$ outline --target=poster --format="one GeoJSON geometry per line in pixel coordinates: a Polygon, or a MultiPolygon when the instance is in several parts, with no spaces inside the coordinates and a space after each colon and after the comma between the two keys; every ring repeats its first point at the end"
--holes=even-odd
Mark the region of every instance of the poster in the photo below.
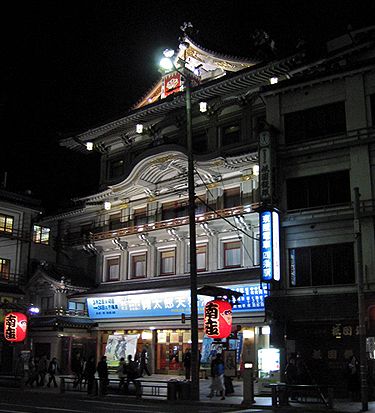
{"type": "Polygon", "coordinates": [[[228,377],[235,377],[237,368],[236,363],[236,350],[224,350],[223,352],[223,356],[224,366],[225,370],[224,375],[228,377]]]}
{"type": "Polygon", "coordinates": [[[120,358],[124,357],[126,361],[128,355],[131,354],[134,360],[137,348],[137,342],[140,334],[131,335],[127,335],[119,334],[117,335],[109,335],[106,347],[105,354],[107,358],[107,362],[108,366],[118,366],[120,358]]]}

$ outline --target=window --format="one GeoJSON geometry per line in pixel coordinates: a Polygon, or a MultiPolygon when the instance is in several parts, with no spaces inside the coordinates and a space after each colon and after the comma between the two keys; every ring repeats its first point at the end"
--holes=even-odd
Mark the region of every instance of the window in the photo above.
{"type": "Polygon", "coordinates": [[[350,202],[350,182],[349,171],[342,171],[332,173],[291,179],[287,180],[287,204],[289,210],[296,209],[348,203],[350,202]]]}
{"type": "Polygon", "coordinates": [[[195,215],[204,214],[207,210],[206,203],[206,196],[204,195],[198,195],[195,200],[195,215]]]}
{"type": "Polygon", "coordinates": [[[241,241],[235,241],[231,242],[228,242],[224,243],[224,268],[229,268],[240,267],[241,265],[241,241]]]}
{"type": "Polygon", "coordinates": [[[354,251],[352,243],[345,243],[341,244],[337,244],[320,246],[289,249],[289,265],[290,285],[294,287],[315,286],[345,284],[351,284],[355,282],[354,263],[354,251]]]}
{"type": "Polygon", "coordinates": [[[123,175],[124,173],[124,167],[125,165],[124,160],[120,159],[116,159],[109,162],[109,178],[117,178],[123,175]]]}
{"type": "Polygon", "coordinates": [[[208,254],[207,253],[207,244],[199,244],[196,246],[197,258],[197,272],[202,272],[207,271],[208,254]]]}
{"type": "Polygon", "coordinates": [[[118,281],[120,277],[120,257],[114,257],[106,260],[106,281],[118,281]]]}
{"type": "Polygon", "coordinates": [[[143,208],[135,209],[134,212],[134,226],[142,225],[147,223],[147,208],[145,207],[143,208]]]}
{"type": "Polygon", "coordinates": [[[54,297],[52,296],[48,296],[50,297],[42,297],[41,300],[41,309],[44,310],[53,309],[54,305],[54,297]]]}
{"type": "Polygon", "coordinates": [[[224,208],[230,208],[235,207],[241,205],[241,196],[240,187],[236,187],[238,188],[225,189],[223,195],[223,204],[224,208]]]}
{"type": "Polygon", "coordinates": [[[206,131],[202,131],[204,132],[193,134],[192,140],[193,152],[198,154],[203,153],[207,153],[208,149],[208,137],[206,131]]]}
{"type": "Polygon", "coordinates": [[[80,230],[82,236],[89,235],[92,230],[92,223],[89,223],[81,225],[80,230]]]}
{"type": "Polygon", "coordinates": [[[221,128],[221,145],[223,146],[227,146],[235,144],[240,142],[241,138],[241,129],[239,124],[233,124],[221,128]]]}
{"type": "Polygon", "coordinates": [[[166,250],[160,251],[160,275],[172,275],[176,273],[176,264],[175,260],[176,256],[176,252],[175,248],[170,250],[166,250]]]}
{"type": "Polygon", "coordinates": [[[142,278],[146,277],[146,271],[147,255],[145,251],[144,253],[133,255],[131,257],[131,278],[142,278]]]}
{"type": "Polygon", "coordinates": [[[0,279],[7,280],[9,280],[10,274],[10,260],[8,259],[0,258],[0,279]]]}
{"type": "Polygon", "coordinates": [[[11,233],[13,232],[14,218],[11,216],[0,214],[0,232],[11,233]]]}
{"type": "Polygon", "coordinates": [[[85,304],[80,302],[70,301],[68,303],[68,310],[71,311],[83,313],[85,312],[85,304]]]}
{"type": "Polygon", "coordinates": [[[47,245],[49,244],[50,236],[50,229],[48,228],[37,225],[33,225],[33,242],[39,244],[43,244],[47,245]]]}
{"type": "Polygon", "coordinates": [[[345,102],[338,102],[308,109],[285,114],[284,119],[285,138],[287,143],[295,143],[299,141],[336,134],[340,134],[346,132],[346,125],[345,102]]]}
{"type": "Polygon", "coordinates": [[[116,213],[118,214],[113,214],[109,216],[109,230],[113,230],[121,228],[121,213],[116,213]]]}
{"type": "Polygon", "coordinates": [[[186,200],[178,200],[180,201],[175,201],[164,203],[162,206],[162,220],[165,220],[188,216],[188,201],[186,200]]]}

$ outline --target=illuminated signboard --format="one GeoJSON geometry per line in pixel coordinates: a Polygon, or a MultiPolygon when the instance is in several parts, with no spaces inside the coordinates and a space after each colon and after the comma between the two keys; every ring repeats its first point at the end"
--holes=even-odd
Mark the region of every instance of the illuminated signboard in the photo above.
{"type": "Polygon", "coordinates": [[[260,213],[260,228],[261,250],[261,258],[262,280],[263,281],[267,282],[280,280],[280,252],[279,237],[279,216],[277,212],[273,211],[264,211],[260,213]]]}
{"type": "MultiPolygon", "coordinates": [[[[87,298],[87,306],[90,318],[95,319],[146,317],[171,316],[180,316],[181,313],[190,314],[190,290],[184,290],[180,291],[175,291],[156,293],[123,295],[100,297],[91,297],[87,298]]],[[[243,295],[233,307],[233,313],[245,312],[264,311],[264,297],[267,296],[267,290],[263,290],[259,284],[247,284],[245,285],[237,285],[225,286],[222,288],[228,288],[235,291],[241,292],[243,295]]],[[[206,303],[212,299],[211,297],[198,295],[198,312],[203,314],[206,303]]]]}
{"type": "Polygon", "coordinates": [[[4,319],[4,337],[7,341],[12,342],[21,342],[26,339],[27,331],[27,318],[25,314],[20,313],[16,312],[12,312],[7,314],[4,319]]]}

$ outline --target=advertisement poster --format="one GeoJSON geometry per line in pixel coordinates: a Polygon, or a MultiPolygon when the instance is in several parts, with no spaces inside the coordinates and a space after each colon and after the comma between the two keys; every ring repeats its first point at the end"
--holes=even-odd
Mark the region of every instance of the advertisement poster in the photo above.
{"type": "Polygon", "coordinates": [[[137,348],[137,341],[139,337],[139,334],[131,335],[125,335],[119,334],[117,335],[109,335],[106,347],[105,354],[107,358],[107,362],[108,366],[118,366],[120,358],[124,357],[126,361],[128,355],[131,354],[134,360],[137,348]]]}
{"type": "Polygon", "coordinates": [[[235,377],[237,368],[236,363],[236,350],[224,350],[223,352],[223,356],[225,371],[224,375],[228,377],[235,377]]]}

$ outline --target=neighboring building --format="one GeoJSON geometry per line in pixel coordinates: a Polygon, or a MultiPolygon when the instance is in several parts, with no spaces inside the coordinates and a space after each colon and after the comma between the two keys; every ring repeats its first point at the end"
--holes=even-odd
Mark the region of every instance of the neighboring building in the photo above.
{"type": "Polygon", "coordinates": [[[359,360],[357,289],[355,265],[356,261],[353,206],[354,188],[358,186],[361,197],[361,216],[367,337],[370,368],[374,359],[375,273],[374,213],[375,75],[375,27],[349,33],[327,44],[328,50],[324,58],[310,65],[303,74],[264,88],[262,95],[266,106],[267,122],[273,126],[274,154],[277,166],[277,191],[280,202],[275,204],[281,211],[282,273],[281,282],[272,289],[271,297],[267,299],[267,318],[271,323],[271,344],[285,350],[289,357],[292,352],[300,352],[315,381],[333,383],[342,391],[346,391],[346,375],[348,358],[354,353],[359,360]]]}

